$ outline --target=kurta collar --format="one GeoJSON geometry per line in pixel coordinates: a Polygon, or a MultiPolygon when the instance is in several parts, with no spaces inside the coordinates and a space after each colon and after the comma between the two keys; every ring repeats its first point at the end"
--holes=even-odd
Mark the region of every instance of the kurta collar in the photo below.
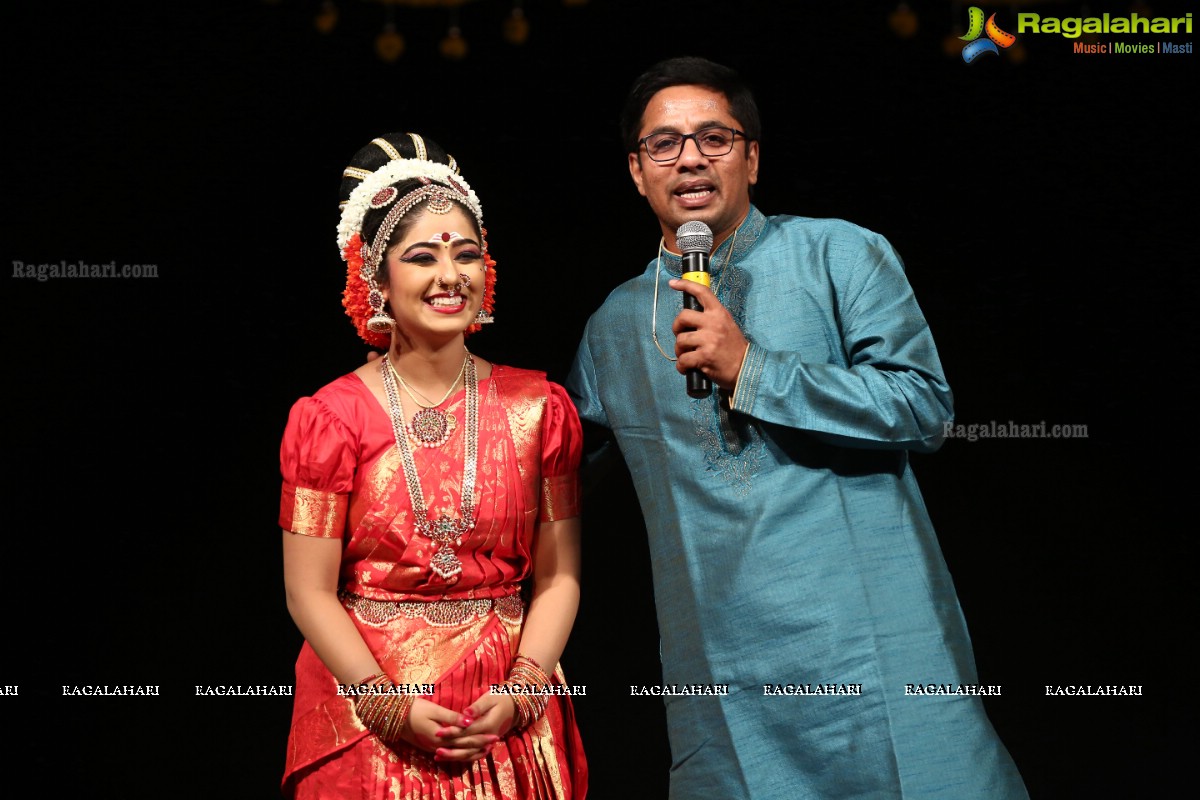
{"type": "MultiPolygon", "coordinates": [[[[748,213],[737,230],[732,257],[728,255],[728,243],[733,237],[721,244],[711,261],[710,267],[713,281],[717,280],[726,264],[731,261],[736,263],[754,246],[766,225],[766,217],[752,204],[748,213]]],[[[681,256],[662,248],[661,268],[675,277],[679,277],[682,273],[681,264],[681,256]]]]}

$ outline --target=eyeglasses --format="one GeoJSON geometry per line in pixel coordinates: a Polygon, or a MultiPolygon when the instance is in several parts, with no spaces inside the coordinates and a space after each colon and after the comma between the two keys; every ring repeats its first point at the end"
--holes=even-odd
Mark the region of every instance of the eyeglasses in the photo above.
{"type": "Polygon", "coordinates": [[[654,161],[659,162],[672,161],[680,156],[685,142],[689,139],[694,141],[701,155],[708,157],[718,157],[731,153],[736,136],[746,137],[745,133],[736,129],[725,127],[710,127],[688,134],[670,132],[656,133],[646,136],[639,140],[639,144],[644,144],[648,155],[654,161]]]}

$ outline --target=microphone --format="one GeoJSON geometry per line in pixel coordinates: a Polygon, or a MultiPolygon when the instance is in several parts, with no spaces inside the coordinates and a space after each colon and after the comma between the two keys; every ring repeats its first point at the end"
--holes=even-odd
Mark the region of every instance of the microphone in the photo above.
{"type": "MultiPolygon", "coordinates": [[[[676,231],[676,242],[681,254],[682,279],[693,281],[710,287],[710,276],[709,257],[713,242],[713,235],[710,228],[702,221],[694,220],[683,223],[676,231]]],[[[709,397],[712,388],[710,379],[697,369],[690,369],[686,375],[688,396],[695,398],[709,397]]],[[[697,299],[686,292],[683,297],[684,308],[701,311],[702,307],[697,299]]]]}

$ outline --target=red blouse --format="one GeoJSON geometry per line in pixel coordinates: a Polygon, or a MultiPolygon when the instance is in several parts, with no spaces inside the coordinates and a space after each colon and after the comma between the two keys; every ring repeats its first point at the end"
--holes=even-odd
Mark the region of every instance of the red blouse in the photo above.
{"type": "MultiPolygon", "coordinates": [[[[578,470],[582,441],[578,414],[561,386],[546,380],[543,373],[494,364],[491,377],[480,381],[478,464],[475,491],[476,525],[455,550],[464,568],[453,584],[435,574],[428,565],[437,545],[413,529],[412,508],[388,412],[357,375],[347,374],[293,405],[281,447],[282,493],[280,527],[301,535],[344,539],[340,588],[377,600],[433,599],[440,597],[490,598],[509,594],[529,573],[536,522],[570,518],[579,514],[578,470]]],[[[429,515],[459,516],[465,431],[465,391],[460,389],[446,408],[459,421],[449,440],[438,448],[411,447],[429,515]]]]}

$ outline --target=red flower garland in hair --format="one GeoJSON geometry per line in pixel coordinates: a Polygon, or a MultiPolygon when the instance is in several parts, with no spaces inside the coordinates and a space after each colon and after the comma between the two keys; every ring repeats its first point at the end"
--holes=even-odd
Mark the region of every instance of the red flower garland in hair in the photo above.
{"type": "MultiPolygon", "coordinates": [[[[354,233],[341,253],[347,265],[347,281],[342,303],[346,313],[352,321],[360,337],[369,345],[386,350],[390,347],[390,335],[369,330],[366,323],[374,314],[369,301],[369,287],[362,275],[363,260],[361,255],[362,241],[359,233],[354,233]]],[[[495,301],[494,297],[496,277],[495,269],[496,263],[487,251],[486,230],[482,230],[485,270],[485,286],[481,309],[490,315],[494,309],[495,301]]],[[[465,335],[480,331],[482,326],[473,321],[465,331],[465,335]]]]}
{"type": "Polygon", "coordinates": [[[386,350],[390,345],[390,334],[373,332],[367,328],[367,323],[374,313],[368,300],[369,286],[362,276],[363,259],[361,254],[362,242],[360,234],[356,232],[350,238],[342,252],[342,256],[347,265],[347,281],[342,304],[347,314],[351,319],[360,337],[369,345],[386,350]]]}
{"type": "MultiPolygon", "coordinates": [[[[485,228],[481,230],[483,240],[482,244],[485,269],[485,287],[481,307],[482,311],[489,315],[493,312],[495,303],[496,262],[491,258],[486,240],[487,232],[485,228]]],[[[479,323],[474,322],[465,330],[465,336],[479,331],[482,327],[479,323]]]]}

